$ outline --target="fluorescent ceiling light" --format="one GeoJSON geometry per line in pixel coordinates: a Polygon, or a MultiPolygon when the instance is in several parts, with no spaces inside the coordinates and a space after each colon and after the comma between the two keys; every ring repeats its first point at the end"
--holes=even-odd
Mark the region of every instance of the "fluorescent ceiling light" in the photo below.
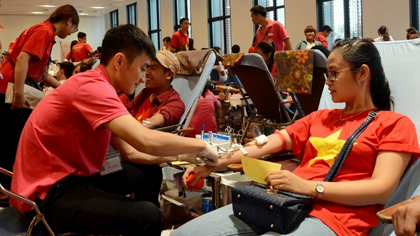
{"type": "Polygon", "coordinates": [[[90,8],[99,9],[104,9],[106,7],[98,6],[96,7],[92,7],[90,8]]]}
{"type": "Polygon", "coordinates": [[[43,14],[43,12],[31,12],[29,13],[36,14],[43,14]]]}
{"type": "Polygon", "coordinates": [[[38,5],[41,7],[52,8],[56,7],[57,6],[51,5],[38,5]]]}
{"type": "Polygon", "coordinates": [[[87,13],[79,13],[79,15],[84,15],[85,16],[90,14],[87,13]]]}

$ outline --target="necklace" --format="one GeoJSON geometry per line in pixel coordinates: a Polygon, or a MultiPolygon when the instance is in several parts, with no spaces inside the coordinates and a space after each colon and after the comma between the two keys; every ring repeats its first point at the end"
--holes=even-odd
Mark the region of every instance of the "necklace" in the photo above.
{"type": "Polygon", "coordinates": [[[344,123],[344,121],[345,121],[357,116],[361,114],[365,111],[367,111],[365,110],[367,109],[363,110],[353,115],[343,119],[342,117],[343,113],[343,109],[340,114],[340,119],[336,122],[340,125],[344,123]]]}

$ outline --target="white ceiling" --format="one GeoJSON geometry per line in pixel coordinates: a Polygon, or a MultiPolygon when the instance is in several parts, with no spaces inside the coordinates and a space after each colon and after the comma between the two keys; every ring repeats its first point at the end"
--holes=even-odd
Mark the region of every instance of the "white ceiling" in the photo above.
{"type": "Polygon", "coordinates": [[[132,0],[0,0],[0,15],[5,14],[11,14],[30,15],[35,14],[31,12],[39,12],[37,13],[49,16],[57,7],[62,5],[69,4],[73,5],[79,13],[79,16],[83,16],[87,13],[87,16],[98,16],[106,14],[116,9],[130,4],[136,1],[132,0]]]}

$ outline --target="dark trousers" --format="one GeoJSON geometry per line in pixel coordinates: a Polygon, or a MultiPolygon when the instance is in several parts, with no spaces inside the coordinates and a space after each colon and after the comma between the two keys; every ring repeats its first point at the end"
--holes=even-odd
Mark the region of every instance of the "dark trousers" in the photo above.
{"type": "Polygon", "coordinates": [[[162,173],[159,165],[136,165],[123,163],[123,170],[118,172],[103,176],[96,174],[88,177],[70,176],[58,182],[52,186],[45,199],[39,202],[38,206],[55,233],[65,233],[69,232],[81,234],[108,235],[160,235],[162,226],[162,217],[157,204],[158,195],[162,178],[162,173]],[[134,193],[134,198],[126,197],[126,195],[134,193]]]}
{"type": "MultiPolygon", "coordinates": [[[[10,171],[13,171],[13,166],[15,159],[18,144],[20,136],[24,126],[32,111],[32,110],[28,108],[11,110],[11,104],[5,104],[5,94],[0,93],[0,125],[1,129],[0,136],[0,167],[4,168],[10,171]]],[[[0,182],[5,188],[10,189],[11,182],[11,178],[0,173],[0,182]]]]}

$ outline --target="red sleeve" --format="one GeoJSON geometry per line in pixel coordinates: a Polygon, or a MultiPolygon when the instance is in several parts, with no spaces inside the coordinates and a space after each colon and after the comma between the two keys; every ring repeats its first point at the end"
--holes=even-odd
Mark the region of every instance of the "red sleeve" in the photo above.
{"type": "Polygon", "coordinates": [[[129,114],[127,110],[122,103],[116,94],[114,88],[105,82],[99,82],[94,80],[87,80],[79,86],[74,97],[75,98],[72,103],[74,108],[89,122],[91,126],[94,130],[101,125],[114,119],[120,116],[129,114]]]}
{"type": "Polygon", "coordinates": [[[66,59],[69,61],[70,61],[70,52],[68,52],[65,58],[66,59]]]}
{"type": "Polygon", "coordinates": [[[171,47],[176,49],[176,47],[177,47],[179,43],[178,44],[179,38],[177,32],[175,32],[172,36],[170,46],[171,47]]]}
{"type": "Polygon", "coordinates": [[[42,25],[37,25],[32,28],[30,28],[27,34],[27,39],[21,51],[23,51],[31,54],[37,57],[38,60],[41,60],[45,54],[46,51],[51,51],[51,48],[48,48],[48,45],[52,43],[51,42],[50,40],[52,37],[50,30],[42,25]]]}
{"type": "Polygon", "coordinates": [[[293,152],[297,159],[298,158],[302,158],[304,152],[305,146],[310,136],[310,128],[313,122],[313,119],[316,119],[316,115],[314,115],[319,113],[317,112],[312,112],[312,113],[298,120],[293,124],[286,127],[285,128],[285,129],[291,138],[292,142],[292,148],[293,152]]]}
{"type": "Polygon", "coordinates": [[[171,125],[179,123],[180,120],[185,110],[185,106],[178,94],[173,94],[168,100],[166,104],[159,111],[160,114],[162,114],[165,120],[164,125],[165,126],[171,125]]]}
{"type": "Polygon", "coordinates": [[[279,22],[278,24],[274,24],[274,29],[278,36],[281,40],[282,41],[283,41],[288,38],[289,38],[289,36],[285,27],[279,22]]]}

